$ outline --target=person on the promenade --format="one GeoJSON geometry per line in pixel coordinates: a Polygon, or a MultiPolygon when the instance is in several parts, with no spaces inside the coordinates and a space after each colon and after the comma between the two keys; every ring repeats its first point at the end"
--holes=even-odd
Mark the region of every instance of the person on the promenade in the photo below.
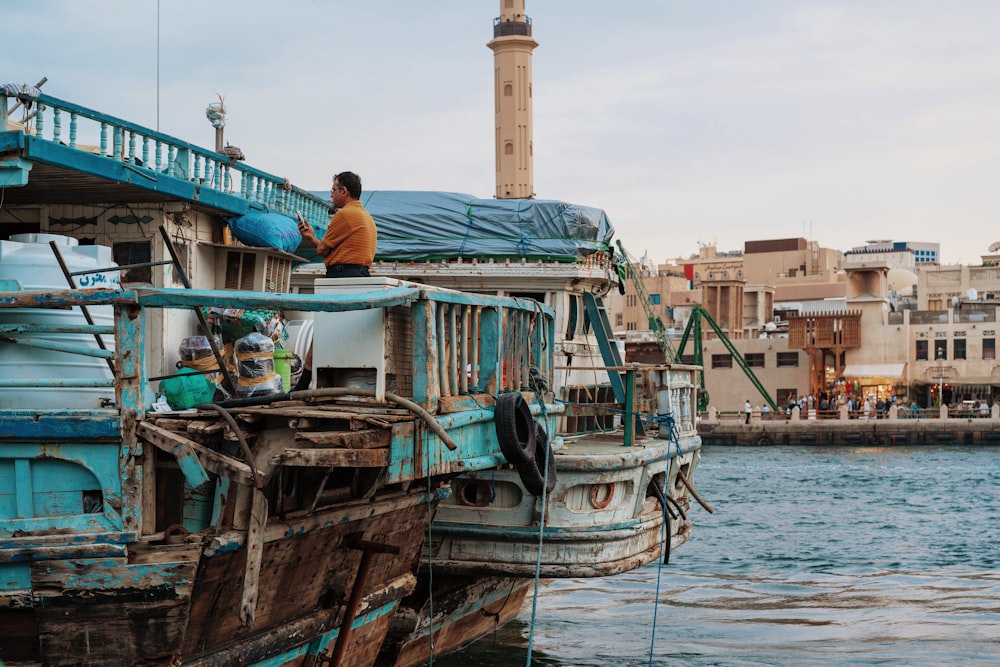
{"type": "MultiPolygon", "coordinates": [[[[346,170],[334,176],[331,191],[331,199],[335,212],[322,239],[317,238],[310,224],[297,211],[298,227],[304,241],[315,247],[318,254],[323,257],[327,278],[368,277],[375,256],[377,241],[377,229],[373,219],[360,202],[362,187],[360,176],[346,170]]],[[[302,375],[293,390],[297,391],[308,389],[312,379],[312,348],[311,344],[303,363],[302,375]]]]}
{"type": "Polygon", "coordinates": [[[744,408],[745,414],[745,423],[750,425],[752,411],[752,407],[749,399],[746,399],[744,408]]]}

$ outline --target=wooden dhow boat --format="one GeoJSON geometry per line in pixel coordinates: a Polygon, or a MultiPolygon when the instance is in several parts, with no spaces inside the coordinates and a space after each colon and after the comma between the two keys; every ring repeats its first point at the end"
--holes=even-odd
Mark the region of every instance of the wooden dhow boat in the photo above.
{"type": "MultiPolygon", "coordinates": [[[[696,366],[623,364],[603,303],[603,296],[619,284],[610,246],[611,228],[604,211],[559,202],[530,200],[481,200],[455,193],[375,191],[361,197],[380,230],[375,273],[468,292],[532,299],[555,311],[554,336],[545,343],[554,351],[554,372],[536,380],[536,396],[552,396],[551,400],[519,403],[506,409],[521,426],[523,449],[546,441],[549,467],[546,484],[516,468],[462,473],[452,482],[453,493],[438,506],[423,555],[420,582],[395,617],[379,664],[403,666],[425,664],[430,657],[458,649],[516,616],[536,576],[547,578],[607,576],[622,573],[664,558],[689,538],[693,522],[689,517],[701,442],[696,430],[696,366]],[[541,415],[559,420],[557,430],[532,431],[529,423],[541,415]]],[[[321,269],[312,263],[298,267],[292,282],[306,293],[321,269]]],[[[535,468],[545,469],[545,460],[538,456],[535,468]]]]}
{"type": "MultiPolygon", "coordinates": [[[[320,227],[328,216],[327,202],[236,159],[237,151],[209,150],[23,86],[0,86],[0,226],[8,240],[0,241],[0,577],[0,659],[5,665],[373,665],[400,601],[415,590],[419,557],[433,515],[458,474],[509,467],[500,440],[516,437],[496,424],[494,403],[505,394],[537,407],[527,368],[552,374],[553,312],[535,301],[451,290],[391,279],[332,284],[317,280],[312,294],[289,294],[291,266],[300,259],[281,247],[282,239],[257,239],[245,225],[264,214],[264,232],[274,232],[297,209],[320,227]],[[285,393],[272,345],[282,343],[283,312],[312,312],[316,381],[310,391],[285,393]],[[186,352],[209,365],[176,371],[186,352]]],[[[544,413],[532,418],[532,429],[554,430],[556,408],[543,402],[544,413]]]]}

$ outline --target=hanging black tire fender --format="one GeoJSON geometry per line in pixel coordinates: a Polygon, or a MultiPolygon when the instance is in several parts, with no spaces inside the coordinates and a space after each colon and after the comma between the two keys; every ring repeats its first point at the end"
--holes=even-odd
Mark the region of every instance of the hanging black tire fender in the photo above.
{"type": "Polygon", "coordinates": [[[773,442],[771,438],[765,435],[760,435],[762,436],[758,437],[755,443],[758,446],[769,446],[773,444],[773,442]]]}
{"type": "Polygon", "coordinates": [[[535,424],[528,405],[519,392],[502,393],[497,399],[495,410],[495,426],[501,451],[508,462],[519,469],[525,465],[535,466],[535,424]]]}

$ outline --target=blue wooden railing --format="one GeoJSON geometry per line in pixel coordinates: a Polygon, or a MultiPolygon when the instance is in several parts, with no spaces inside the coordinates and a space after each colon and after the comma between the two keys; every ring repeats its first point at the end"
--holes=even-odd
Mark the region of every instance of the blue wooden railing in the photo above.
{"type": "Polygon", "coordinates": [[[199,188],[241,197],[259,208],[291,214],[299,210],[316,228],[325,228],[328,222],[330,202],[290,184],[288,180],[262,171],[210,149],[200,147],[148,128],[43,94],[37,88],[0,83],[0,133],[13,129],[22,131],[34,140],[41,140],[125,164],[130,169],[198,184],[199,188]],[[17,102],[32,109],[22,124],[9,115],[17,102]],[[78,142],[81,136],[92,137],[96,144],[86,145],[78,142]]]}

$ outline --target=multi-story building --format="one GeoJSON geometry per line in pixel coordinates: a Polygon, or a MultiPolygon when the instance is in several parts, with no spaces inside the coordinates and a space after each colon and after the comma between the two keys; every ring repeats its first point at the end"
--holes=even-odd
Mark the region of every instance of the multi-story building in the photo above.
{"type": "MultiPolygon", "coordinates": [[[[911,258],[913,264],[920,265],[939,263],[940,253],[940,243],[885,240],[868,240],[865,245],[852,248],[850,253],[880,253],[885,255],[884,259],[892,266],[896,266],[896,262],[891,257],[898,254],[905,263],[907,257],[911,258]]],[[[913,268],[900,265],[896,268],[913,268]]]]}

